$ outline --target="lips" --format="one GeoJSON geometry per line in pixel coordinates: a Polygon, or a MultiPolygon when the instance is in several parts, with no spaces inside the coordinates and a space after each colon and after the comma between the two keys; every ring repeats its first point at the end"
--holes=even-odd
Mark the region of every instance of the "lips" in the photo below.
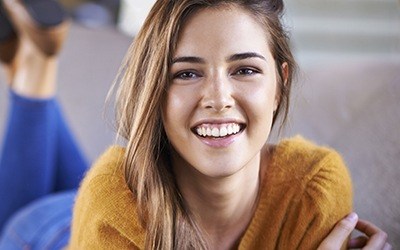
{"type": "Polygon", "coordinates": [[[194,127],[192,130],[195,134],[201,137],[208,138],[219,138],[237,134],[241,132],[245,127],[245,125],[240,123],[232,122],[228,122],[230,123],[204,123],[194,127]]]}

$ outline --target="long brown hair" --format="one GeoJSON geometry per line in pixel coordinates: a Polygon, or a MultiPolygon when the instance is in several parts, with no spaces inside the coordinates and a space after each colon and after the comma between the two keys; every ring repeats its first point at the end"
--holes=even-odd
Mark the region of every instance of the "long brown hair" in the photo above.
{"type": "Polygon", "coordinates": [[[176,184],[169,158],[169,144],[163,126],[161,116],[162,104],[165,99],[169,81],[169,68],[178,40],[179,33],[189,16],[203,8],[212,8],[224,5],[238,6],[252,14],[264,27],[269,38],[269,47],[276,62],[277,75],[280,98],[280,103],[274,117],[274,122],[283,109],[283,122],[286,118],[288,111],[290,89],[295,67],[295,63],[288,44],[288,38],[281,24],[280,19],[283,12],[283,2],[274,0],[158,0],[153,7],[130,48],[118,78],[120,83],[116,97],[117,134],[127,140],[126,153],[123,165],[127,184],[134,194],[138,205],[137,210],[143,226],[146,230],[145,249],[207,249],[206,240],[193,217],[187,209],[185,203],[176,184]],[[282,69],[282,63],[288,63],[289,73],[286,82],[282,69]]]}

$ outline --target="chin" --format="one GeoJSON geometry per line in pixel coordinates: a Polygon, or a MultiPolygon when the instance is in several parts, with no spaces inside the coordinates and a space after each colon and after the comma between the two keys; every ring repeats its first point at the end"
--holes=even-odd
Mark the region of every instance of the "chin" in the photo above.
{"type": "Polygon", "coordinates": [[[238,161],[237,157],[235,157],[236,161],[232,162],[232,160],[222,159],[214,160],[216,159],[205,162],[197,163],[190,164],[195,170],[204,176],[206,176],[212,178],[219,178],[228,177],[233,175],[239,172],[246,167],[246,163],[242,161],[238,161]]]}

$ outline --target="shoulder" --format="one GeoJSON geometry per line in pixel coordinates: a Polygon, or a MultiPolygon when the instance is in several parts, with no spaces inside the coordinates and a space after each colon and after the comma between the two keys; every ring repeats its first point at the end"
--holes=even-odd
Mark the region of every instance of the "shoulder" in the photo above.
{"type": "Polygon", "coordinates": [[[271,158],[271,162],[266,170],[267,174],[266,180],[270,185],[284,189],[279,191],[287,192],[284,190],[297,190],[293,194],[292,198],[293,202],[299,201],[300,202],[310,201],[316,211],[331,213],[339,205],[342,210],[347,212],[351,211],[352,203],[352,187],[350,174],[341,156],[334,150],[330,148],[318,146],[311,142],[299,136],[283,141],[276,146],[271,158]]]}
{"type": "Polygon", "coordinates": [[[108,206],[113,203],[118,202],[122,202],[121,198],[121,194],[125,194],[125,196],[133,198],[133,196],[128,187],[125,180],[122,165],[125,149],[117,146],[112,146],[107,150],[97,159],[88,172],[82,182],[78,192],[77,202],[82,197],[86,203],[90,204],[97,212],[104,211],[105,214],[108,210],[109,212],[108,206]]]}
{"type": "Polygon", "coordinates": [[[284,140],[275,146],[271,159],[270,169],[272,173],[278,177],[277,179],[283,181],[294,180],[306,183],[322,175],[328,177],[331,181],[335,180],[339,181],[338,178],[345,177],[345,180],[341,179],[340,182],[346,181],[350,181],[348,170],[341,156],[333,149],[326,147],[319,146],[310,141],[307,140],[300,136],[296,136],[296,137],[284,140]]]}
{"type": "Polygon", "coordinates": [[[108,148],[94,163],[87,174],[85,178],[90,179],[96,176],[106,174],[114,175],[118,175],[121,174],[121,170],[120,166],[122,165],[124,158],[125,152],[125,148],[118,146],[115,145],[108,148]]]}
{"type": "MultiPolygon", "coordinates": [[[[285,140],[275,146],[267,170],[263,190],[262,202],[265,202],[267,210],[275,214],[276,219],[275,223],[281,227],[278,246],[283,249],[316,249],[318,245],[338,221],[352,210],[352,191],[350,175],[340,155],[334,150],[327,147],[321,147],[301,137],[297,137],[285,140]]],[[[265,212],[264,216],[269,215],[265,212]]]]}
{"type": "Polygon", "coordinates": [[[133,198],[133,195],[130,191],[126,183],[124,176],[122,165],[124,157],[125,149],[117,146],[112,146],[101,155],[92,166],[83,180],[79,189],[78,196],[83,196],[87,199],[94,199],[91,203],[93,205],[100,202],[101,208],[107,207],[111,202],[119,201],[121,193],[128,195],[133,198]],[[103,201],[107,201],[106,205],[103,201]]]}
{"type": "Polygon", "coordinates": [[[133,194],[126,184],[122,167],[122,163],[125,151],[123,147],[113,146],[108,149],[93,165],[82,182],[75,201],[72,225],[72,233],[71,242],[76,243],[81,246],[92,242],[96,247],[98,243],[103,246],[109,242],[113,244],[126,243],[138,245],[142,244],[143,230],[138,220],[136,212],[136,201],[133,194]],[[114,233],[115,237],[105,237],[105,232],[110,235],[114,233]]]}

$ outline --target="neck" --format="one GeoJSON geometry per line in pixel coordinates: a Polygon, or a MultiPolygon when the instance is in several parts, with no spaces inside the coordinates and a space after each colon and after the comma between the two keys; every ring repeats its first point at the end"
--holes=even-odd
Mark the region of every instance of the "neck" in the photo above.
{"type": "Polygon", "coordinates": [[[175,168],[175,172],[179,188],[186,202],[189,209],[194,216],[206,235],[211,249],[230,249],[236,246],[249,224],[256,208],[258,194],[259,190],[260,158],[260,154],[258,154],[245,166],[240,170],[232,175],[221,177],[213,177],[205,176],[186,164],[174,164],[175,168]]]}

